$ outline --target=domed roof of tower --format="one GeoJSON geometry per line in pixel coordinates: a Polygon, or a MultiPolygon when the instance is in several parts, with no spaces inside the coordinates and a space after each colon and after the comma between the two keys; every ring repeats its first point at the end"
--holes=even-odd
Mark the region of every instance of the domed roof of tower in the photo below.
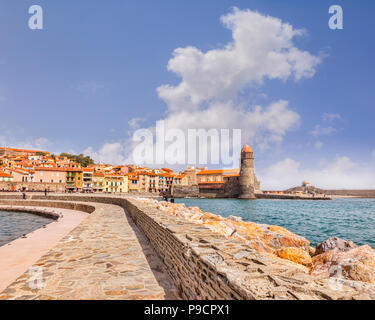
{"type": "Polygon", "coordinates": [[[250,146],[246,144],[243,148],[242,147],[241,153],[251,153],[253,152],[250,146]]]}

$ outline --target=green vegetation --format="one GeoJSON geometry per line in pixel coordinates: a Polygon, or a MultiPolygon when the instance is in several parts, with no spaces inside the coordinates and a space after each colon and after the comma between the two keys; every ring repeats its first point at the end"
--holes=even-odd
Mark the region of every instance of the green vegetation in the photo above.
{"type": "Polygon", "coordinates": [[[36,152],[36,155],[39,156],[46,156],[46,154],[42,152],[36,152]]]}
{"type": "Polygon", "coordinates": [[[62,157],[66,157],[69,159],[73,160],[78,163],[83,167],[86,167],[91,164],[94,164],[94,162],[89,156],[85,156],[82,154],[78,155],[74,155],[66,153],[61,153],[60,156],[62,157]]]}

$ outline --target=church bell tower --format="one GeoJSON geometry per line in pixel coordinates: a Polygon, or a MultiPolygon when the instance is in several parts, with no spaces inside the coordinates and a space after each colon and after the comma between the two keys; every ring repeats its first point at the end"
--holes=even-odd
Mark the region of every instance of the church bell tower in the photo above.
{"type": "Polygon", "coordinates": [[[245,145],[242,149],[241,153],[240,174],[239,182],[240,186],[240,194],[239,199],[256,199],[255,194],[255,184],[254,161],[253,152],[249,145],[245,145]]]}

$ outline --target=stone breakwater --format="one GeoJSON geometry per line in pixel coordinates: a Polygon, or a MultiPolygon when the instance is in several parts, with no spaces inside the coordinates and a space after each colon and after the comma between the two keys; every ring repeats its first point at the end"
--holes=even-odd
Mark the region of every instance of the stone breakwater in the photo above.
{"type": "MultiPolygon", "coordinates": [[[[282,253],[275,255],[276,245],[270,240],[269,249],[262,247],[259,239],[253,242],[261,247],[257,251],[244,240],[231,238],[236,235],[228,231],[226,235],[191,220],[179,213],[193,210],[175,205],[128,197],[96,195],[63,195],[49,196],[47,201],[39,201],[45,197],[34,195],[30,205],[46,206],[51,203],[65,204],[73,207],[84,202],[96,209],[91,215],[46,255],[39,260],[36,265],[46,268],[46,287],[40,292],[31,292],[27,287],[27,274],[23,275],[0,295],[0,299],[130,299],[150,297],[161,299],[169,289],[160,290],[160,285],[164,285],[167,277],[158,280],[159,286],[153,282],[144,260],[154,250],[161,262],[157,267],[151,267],[155,276],[165,269],[182,299],[287,299],[330,300],[375,299],[375,285],[368,282],[351,280],[341,277],[327,277],[323,274],[318,275],[312,274],[308,265],[281,258],[282,253]],[[142,237],[146,240],[142,245],[144,253],[141,253],[139,244],[143,242],[142,237]],[[134,264],[134,254],[137,262],[142,263],[142,268],[134,264]],[[129,238],[130,234],[134,234],[134,229],[137,236],[129,238]],[[146,252],[145,246],[153,249],[146,252]]],[[[340,251],[343,247],[332,242],[318,248],[324,255],[333,247],[340,252],[349,253],[353,250],[340,251]]],[[[284,247],[278,248],[304,248],[313,254],[314,250],[309,248],[302,238],[297,236],[300,247],[284,247]]],[[[279,227],[268,229],[264,229],[282,235],[279,227]]],[[[338,253],[336,261],[340,263],[344,260],[338,253]]],[[[6,196],[9,202],[15,201],[14,197],[6,196]]],[[[239,220],[234,217],[231,221],[239,220]]]]}
{"type": "Polygon", "coordinates": [[[242,221],[241,217],[233,217],[225,218],[208,212],[204,212],[196,207],[187,207],[183,204],[174,204],[166,202],[160,202],[150,199],[138,199],[144,203],[155,207],[171,215],[181,217],[189,221],[208,228],[225,236],[226,238],[236,240],[247,245],[248,247],[273,259],[284,265],[294,265],[303,271],[307,273],[325,278],[338,277],[337,271],[343,279],[359,281],[375,284],[375,251],[368,245],[357,247],[354,243],[333,238],[322,244],[318,244],[317,248],[310,247],[310,242],[306,239],[281,227],[242,221]]]}
{"type": "Polygon", "coordinates": [[[28,213],[47,218],[54,220],[58,220],[63,215],[51,209],[50,210],[44,209],[34,208],[22,206],[23,207],[13,206],[4,206],[0,205],[0,210],[5,211],[11,212],[15,212],[28,213]]]}
{"type": "MultiPolygon", "coordinates": [[[[161,261],[147,241],[121,207],[107,204],[93,204],[88,206],[84,203],[73,203],[58,201],[29,201],[29,205],[36,206],[30,210],[44,212],[46,208],[56,206],[61,207],[92,208],[91,214],[86,217],[67,234],[61,233],[53,247],[49,247],[49,243],[56,233],[60,222],[55,222],[55,229],[38,237],[39,241],[30,242],[26,239],[17,240],[9,246],[0,247],[0,289],[2,282],[2,273],[7,273],[5,279],[14,278],[14,268],[22,267],[23,271],[0,295],[0,300],[79,300],[83,299],[92,300],[103,299],[114,300],[145,299],[149,300],[158,299],[178,299],[178,294],[161,261]],[[43,284],[39,287],[30,286],[30,273],[25,271],[30,267],[39,269],[43,284]],[[34,257],[38,248],[43,255],[38,258],[34,257]],[[21,266],[25,259],[33,264],[21,266]],[[22,250],[23,257],[18,254],[18,250],[22,250]],[[34,251],[34,256],[30,256],[30,251],[34,251]],[[6,256],[12,258],[8,262],[6,256]],[[12,249],[17,251],[12,255],[12,249]],[[48,251],[44,250],[47,245],[48,251]]],[[[72,219],[81,213],[77,211],[71,211],[72,219]]],[[[62,210],[62,214],[66,219],[68,215],[67,210],[62,210]]],[[[66,225],[59,229],[66,229],[66,225]]],[[[30,241],[33,235],[29,235],[30,241]]]]}

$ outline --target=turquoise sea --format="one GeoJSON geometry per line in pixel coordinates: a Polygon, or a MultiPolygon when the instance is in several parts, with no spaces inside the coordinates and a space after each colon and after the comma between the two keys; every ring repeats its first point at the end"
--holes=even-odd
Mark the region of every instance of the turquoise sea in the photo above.
{"type": "Polygon", "coordinates": [[[12,241],[22,236],[38,229],[54,221],[48,218],[43,217],[32,214],[19,212],[10,212],[0,211],[0,246],[12,241]]]}
{"type": "Polygon", "coordinates": [[[184,203],[188,206],[197,206],[202,210],[226,217],[232,215],[238,216],[242,217],[244,221],[251,221],[263,224],[278,225],[286,228],[291,231],[304,237],[310,241],[313,246],[322,241],[332,236],[336,236],[347,240],[351,240],[358,245],[368,244],[375,249],[375,199],[335,199],[331,201],[269,200],[257,200],[253,201],[233,199],[176,199],[176,203],[184,203]]]}

